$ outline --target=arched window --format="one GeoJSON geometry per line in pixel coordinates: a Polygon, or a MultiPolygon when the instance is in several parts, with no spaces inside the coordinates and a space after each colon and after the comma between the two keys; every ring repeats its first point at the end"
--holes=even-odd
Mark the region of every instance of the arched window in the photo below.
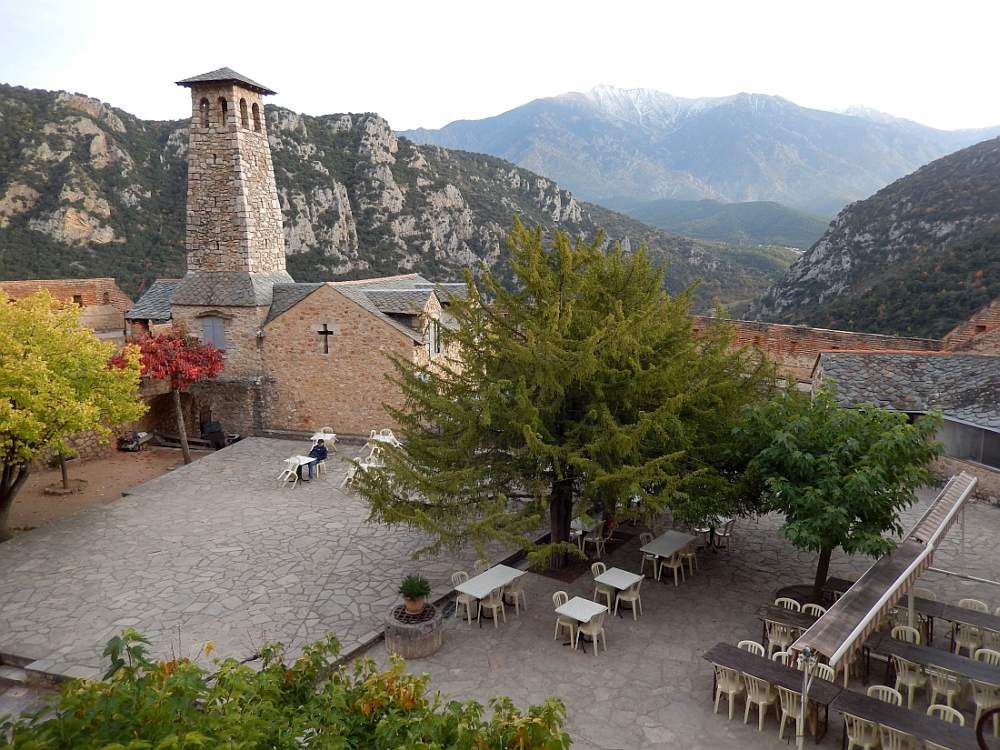
{"type": "Polygon", "coordinates": [[[254,131],[261,132],[261,123],[259,106],[256,102],[252,106],[252,113],[254,125],[254,131]]]}
{"type": "Polygon", "coordinates": [[[203,127],[209,127],[209,100],[206,98],[202,98],[199,105],[200,119],[200,125],[203,127]]]}
{"type": "Polygon", "coordinates": [[[221,316],[209,315],[200,318],[202,333],[201,339],[203,343],[212,345],[225,352],[226,348],[225,327],[224,319],[221,316]]]}
{"type": "Polygon", "coordinates": [[[249,122],[247,104],[245,98],[240,98],[240,108],[241,126],[245,129],[249,129],[249,122]]]}
{"type": "Polygon", "coordinates": [[[105,291],[102,296],[102,304],[105,305],[109,305],[110,303],[110,296],[109,292],[105,291]]]}
{"type": "Polygon", "coordinates": [[[225,126],[227,123],[228,104],[226,98],[219,97],[220,115],[220,124],[225,126]]]}

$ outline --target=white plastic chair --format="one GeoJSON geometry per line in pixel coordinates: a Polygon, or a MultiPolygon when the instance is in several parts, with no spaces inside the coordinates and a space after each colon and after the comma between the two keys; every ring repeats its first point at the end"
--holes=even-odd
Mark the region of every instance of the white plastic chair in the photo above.
{"type": "Polygon", "coordinates": [[[714,704],[714,713],[718,713],[719,705],[722,694],[727,696],[729,707],[729,719],[733,720],[734,712],[735,698],[745,692],[743,677],[738,671],[716,664],[714,664],[716,686],[714,704]]]}
{"type": "Polygon", "coordinates": [[[747,694],[744,721],[745,725],[748,721],[750,710],[753,705],[758,706],[758,731],[762,732],[768,707],[775,706],[776,717],[779,713],[776,705],[777,695],[772,685],[766,681],[745,673],[743,677],[746,685],[747,694]]]}
{"type": "Polygon", "coordinates": [[[873,750],[879,747],[878,724],[847,713],[843,713],[847,742],[847,750],[854,750],[854,748],[861,748],[861,750],[873,750]]]}
{"type": "Polygon", "coordinates": [[[879,724],[879,736],[882,750],[921,750],[921,746],[916,737],[907,733],[879,724]]]}
{"type": "MultiPolygon", "coordinates": [[[[991,709],[1000,707],[1000,686],[972,679],[973,700],[976,708],[975,721],[977,725],[983,713],[991,709]]],[[[995,736],[1000,736],[1000,714],[994,714],[993,719],[993,732],[995,736]]]]}
{"type": "Polygon", "coordinates": [[[604,650],[607,653],[607,648],[606,635],[604,627],[604,622],[607,612],[600,612],[587,622],[579,624],[576,630],[576,640],[574,644],[574,649],[576,649],[579,643],[581,635],[585,635],[592,638],[593,653],[597,657],[598,647],[603,640],[604,650]]]}
{"type": "Polygon", "coordinates": [[[981,648],[976,651],[974,657],[977,661],[981,661],[996,667],[1000,667],[1000,651],[987,648],[981,648]]]}
{"type": "Polygon", "coordinates": [[[912,708],[915,691],[927,688],[927,677],[922,670],[920,665],[893,654],[890,659],[896,673],[895,688],[901,695],[905,689],[907,697],[906,704],[907,708],[912,708]]]}
{"type": "Polygon", "coordinates": [[[520,575],[504,588],[504,595],[512,597],[515,608],[515,614],[519,616],[519,608],[522,600],[526,609],[526,592],[524,589],[527,575],[520,575]]]}
{"type": "Polygon", "coordinates": [[[477,622],[481,617],[483,609],[491,610],[494,627],[498,627],[499,616],[501,613],[506,624],[506,613],[501,590],[495,590],[489,594],[486,598],[480,599],[477,615],[477,622]]]}
{"type": "Polygon", "coordinates": [[[868,696],[896,706],[902,706],[903,702],[902,694],[897,690],[891,687],[884,685],[872,685],[866,691],[868,696]]]}
{"type": "Polygon", "coordinates": [[[797,631],[774,621],[765,620],[765,630],[767,635],[768,645],[768,655],[772,654],[774,650],[785,651],[793,644],[797,637],[797,631]]]}
{"type": "Polygon", "coordinates": [[[297,484],[299,479],[298,474],[298,461],[294,458],[284,459],[284,468],[279,474],[277,478],[283,485],[291,483],[294,488],[297,484]]]}
{"type": "MultiPolygon", "coordinates": [[[[456,617],[458,613],[458,606],[464,606],[466,611],[466,618],[470,627],[473,621],[472,614],[472,607],[477,605],[477,600],[470,595],[459,592],[456,596],[456,617]]],[[[469,577],[465,571],[459,571],[451,574],[451,580],[454,587],[468,581],[469,577]]]]}
{"type": "Polygon", "coordinates": [[[742,640],[737,643],[738,648],[749,652],[761,657],[765,656],[765,651],[763,645],[755,641],[749,640],[742,640]]]}
{"type": "Polygon", "coordinates": [[[920,632],[915,628],[905,625],[895,625],[891,631],[891,637],[896,640],[919,645],[922,643],[922,637],[920,632]]]}
{"type": "Polygon", "coordinates": [[[724,526],[722,531],[715,534],[715,544],[717,548],[725,547],[726,552],[734,550],[734,532],[735,520],[729,520],[724,526]]]}
{"type": "Polygon", "coordinates": [[[778,651],[771,655],[772,660],[781,664],[784,666],[791,666],[792,653],[789,651],[778,651]]]}
{"type": "Polygon", "coordinates": [[[614,613],[617,616],[619,604],[623,601],[630,603],[634,621],[637,621],[637,616],[642,613],[642,606],[640,593],[640,589],[643,579],[639,579],[635,584],[624,591],[618,593],[615,600],[614,613]]]}
{"type": "Polygon", "coordinates": [[[677,552],[668,559],[661,559],[657,575],[657,580],[659,580],[664,568],[668,568],[673,572],[674,578],[674,585],[678,587],[678,576],[681,581],[685,580],[685,576],[683,560],[677,552]]]}
{"type": "MultiPolygon", "coordinates": [[[[614,599],[616,591],[613,587],[603,584],[597,583],[595,580],[593,599],[597,603],[599,595],[606,598],[607,606],[609,610],[614,606],[614,599]]],[[[607,571],[606,565],[602,562],[596,562],[591,565],[592,575],[595,579],[607,571]]]]}
{"type": "Polygon", "coordinates": [[[817,663],[813,669],[814,676],[832,683],[836,681],[836,670],[828,664],[821,663],[817,663]]]}
{"type": "Polygon", "coordinates": [[[820,617],[825,614],[827,610],[819,604],[813,603],[805,603],[801,609],[802,613],[809,615],[818,619],[820,617]]]}
{"type": "Polygon", "coordinates": [[[953,707],[953,700],[961,693],[962,684],[958,675],[952,671],[935,665],[927,665],[924,670],[929,682],[930,704],[937,704],[939,695],[945,697],[945,704],[949,707],[953,707]]]}
{"type": "Polygon", "coordinates": [[[779,729],[779,740],[784,738],[784,734],[786,722],[791,719],[795,728],[796,736],[804,733],[804,728],[801,723],[801,718],[802,698],[800,693],[780,686],[777,687],[779,699],[780,718],[779,729]]]}
{"type": "MultiPolygon", "coordinates": [[[[646,561],[651,562],[653,569],[653,577],[657,578],[657,556],[655,555],[643,552],[642,555],[640,571],[640,575],[645,575],[644,568],[646,561]]],[[[650,532],[643,532],[639,534],[640,546],[644,546],[652,542],[654,537],[650,532]]]]}
{"type": "MultiPolygon", "coordinates": [[[[965,721],[964,716],[957,710],[948,706],[939,704],[931,704],[927,710],[927,715],[939,719],[948,723],[956,723],[960,726],[965,726],[965,721]]],[[[948,747],[926,740],[925,743],[926,750],[951,750],[948,747]]]]}
{"type": "Polygon", "coordinates": [[[592,545],[595,550],[595,555],[600,558],[606,553],[605,544],[605,539],[600,525],[583,536],[583,551],[586,555],[588,545],[592,545]]]}
{"type": "MultiPolygon", "coordinates": [[[[555,627],[554,640],[558,638],[559,632],[561,628],[566,628],[569,633],[569,640],[570,644],[575,643],[575,632],[577,624],[575,620],[557,615],[557,618],[555,627]]],[[[555,591],[552,596],[553,607],[557,608],[569,602],[569,595],[564,591],[555,591]]]]}
{"type": "Polygon", "coordinates": [[[780,597],[774,600],[774,605],[779,606],[790,611],[799,612],[802,610],[801,604],[797,601],[788,597],[780,597]]]}
{"type": "Polygon", "coordinates": [[[490,569],[490,565],[488,560],[481,558],[474,561],[474,568],[476,575],[480,575],[490,569]]]}
{"type": "Polygon", "coordinates": [[[686,561],[688,565],[688,571],[690,575],[694,576],[694,571],[698,569],[697,553],[695,546],[695,542],[691,542],[679,552],[682,563],[686,561]]]}

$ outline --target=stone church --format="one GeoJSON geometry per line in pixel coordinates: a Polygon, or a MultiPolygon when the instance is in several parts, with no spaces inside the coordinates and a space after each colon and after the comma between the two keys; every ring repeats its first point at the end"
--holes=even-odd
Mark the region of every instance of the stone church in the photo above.
{"type": "Polygon", "coordinates": [[[449,320],[446,309],[453,296],[464,292],[464,284],[436,284],[416,274],[338,282],[296,283],[287,272],[282,218],[267,135],[263,97],[275,92],[230,69],[224,68],[177,82],[191,91],[192,109],[189,136],[186,226],[187,274],[181,279],[158,279],[126,314],[132,332],[155,331],[166,325],[178,326],[225,351],[225,370],[217,380],[193,388],[188,403],[191,422],[221,421],[227,431],[245,434],[309,431],[328,425],[342,434],[367,434],[369,430],[392,426],[382,404],[400,404],[401,394],[384,376],[391,370],[390,353],[424,364],[445,355],[438,332],[449,320]]]}

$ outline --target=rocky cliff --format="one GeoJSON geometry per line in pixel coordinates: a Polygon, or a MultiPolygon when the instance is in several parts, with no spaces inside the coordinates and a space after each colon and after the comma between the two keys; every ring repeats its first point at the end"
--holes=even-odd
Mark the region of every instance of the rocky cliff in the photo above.
{"type": "Polygon", "coordinates": [[[848,206],[838,215],[826,233],[750,311],[762,319],[893,334],[939,336],[1000,294],[1000,138],[994,138],[938,159],[863,200],[848,206]]]}
{"type": "MultiPolygon", "coordinates": [[[[673,291],[704,277],[698,299],[704,307],[714,298],[730,303],[748,300],[781,275],[793,256],[764,250],[738,249],[676,236],[597,206],[584,204],[552,181],[497,158],[413,143],[395,135],[387,122],[376,114],[300,115],[280,108],[267,108],[268,130],[284,221],[289,271],[302,281],[418,271],[438,278],[459,276],[463,268],[497,264],[503,255],[505,231],[515,214],[527,222],[590,237],[604,228],[610,239],[636,247],[645,243],[656,260],[669,266],[668,285],[673,291]]],[[[0,278],[17,278],[103,275],[116,277],[125,290],[135,293],[155,277],[182,275],[186,162],[186,122],[147,122],[86,96],[0,86],[0,278]]]]}

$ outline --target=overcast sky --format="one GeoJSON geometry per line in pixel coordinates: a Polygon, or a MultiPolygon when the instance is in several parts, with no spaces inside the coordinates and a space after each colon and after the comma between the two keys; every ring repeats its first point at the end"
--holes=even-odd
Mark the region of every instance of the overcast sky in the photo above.
{"type": "Polygon", "coordinates": [[[361,0],[306,3],[290,0],[219,2],[0,0],[0,81],[30,87],[84,92],[145,118],[178,119],[186,115],[189,94],[172,82],[226,65],[280,92],[272,102],[309,114],[372,110],[386,116],[394,128],[439,127],[454,119],[490,116],[543,96],[605,84],[659,89],[679,96],[720,96],[744,91],[780,95],[802,105],[831,110],[860,104],[941,128],[979,127],[1000,124],[1000,105],[996,35],[1000,24],[1000,2],[855,0],[778,2],[651,1],[647,2],[519,0],[454,2],[361,0]]]}

